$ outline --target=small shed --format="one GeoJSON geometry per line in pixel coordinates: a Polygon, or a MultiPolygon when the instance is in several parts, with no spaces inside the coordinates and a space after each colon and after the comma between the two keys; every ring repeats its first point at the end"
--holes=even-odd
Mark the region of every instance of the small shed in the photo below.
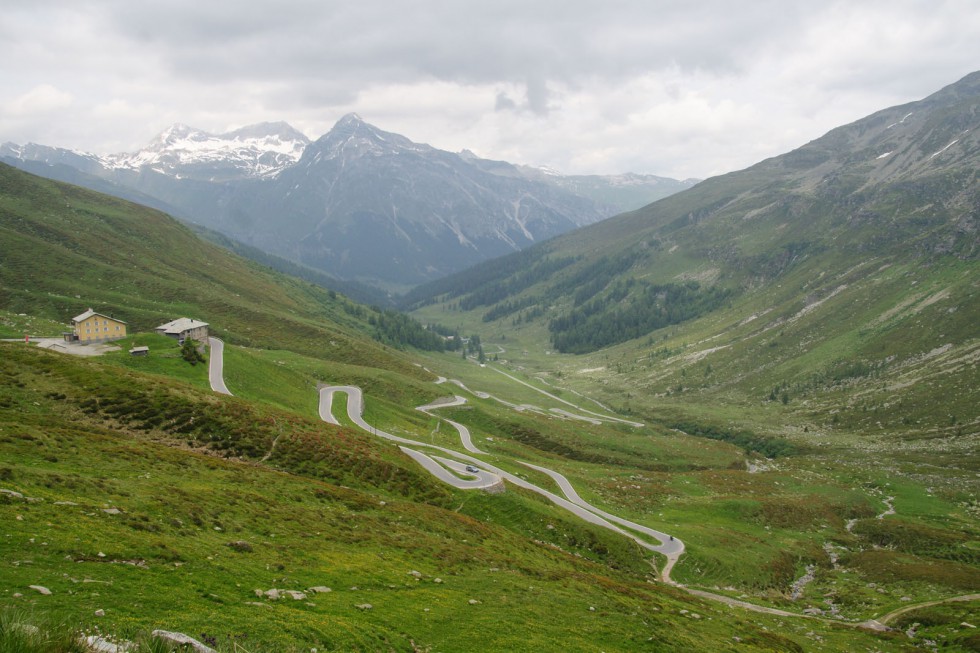
{"type": "Polygon", "coordinates": [[[148,356],[149,352],[149,346],[137,346],[130,349],[129,352],[132,356],[148,356]]]}

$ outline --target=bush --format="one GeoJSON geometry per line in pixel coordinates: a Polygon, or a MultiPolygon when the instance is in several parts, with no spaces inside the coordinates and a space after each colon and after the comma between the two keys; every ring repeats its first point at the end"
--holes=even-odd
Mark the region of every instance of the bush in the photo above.
{"type": "Polygon", "coordinates": [[[190,338],[186,338],[181,347],[181,355],[183,359],[192,365],[195,365],[199,362],[204,363],[206,359],[198,348],[197,342],[190,338]]]}

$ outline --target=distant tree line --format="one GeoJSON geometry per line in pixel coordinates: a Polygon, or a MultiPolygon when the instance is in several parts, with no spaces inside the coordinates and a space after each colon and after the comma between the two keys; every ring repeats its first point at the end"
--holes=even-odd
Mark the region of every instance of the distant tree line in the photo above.
{"type": "Polygon", "coordinates": [[[695,318],[718,307],[732,295],[732,290],[716,287],[703,288],[692,280],[681,284],[652,284],[632,279],[620,279],[609,287],[602,295],[572,309],[569,313],[552,319],[548,326],[553,347],[562,353],[587,353],[645,335],[654,330],[695,318]]]}
{"type": "Polygon", "coordinates": [[[644,255],[638,251],[614,258],[604,257],[569,274],[564,275],[540,296],[526,296],[513,299],[509,297],[569,266],[579,259],[575,256],[542,261],[524,274],[515,275],[506,282],[467,297],[459,302],[462,309],[484,304],[487,299],[501,298],[483,316],[483,321],[488,322],[506,317],[530,307],[537,307],[513,319],[515,324],[521,321],[528,321],[543,314],[545,306],[572,294],[576,307],[603,290],[615,279],[629,270],[644,255]]]}
{"type": "MultiPolygon", "coordinates": [[[[379,342],[398,348],[409,346],[422,350],[441,352],[451,348],[446,337],[433,327],[426,327],[412,317],[394,310],[383,310],[368,315],[367,320],[369,325],[375,328],[374,338],[379,342]]],[[[439,327],[439,331],[445,331],[443,327],[439,327]]]]}
{"type": "Polygon", "coordinates": [[[486,261],[460,273],[417,287],[404,295],[398,303],[403,310],[409,311],[440,301],[444,301],[462,297],[459,307],[466,310],[480,306],[488,306],[517,293],[540,281],[577,260],[575,256],[547,258],[548,249],[536,246],[498,258],[486,261]]]}

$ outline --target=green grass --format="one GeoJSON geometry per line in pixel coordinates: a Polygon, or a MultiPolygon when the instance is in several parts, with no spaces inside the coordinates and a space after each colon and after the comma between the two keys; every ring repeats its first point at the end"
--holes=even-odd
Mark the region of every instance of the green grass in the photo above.
{"type": "MultiPolygon", "coordinates": [[[[488,461],[554,490],[553,481],[514,462],[523,460],[559,470],[596,506],[681,537],[689,547],[673,575],[686,583],[796,611],[815,606],[860,621],[918,601],[945,599],[973,583],[977,543],[974,294],[975,263],[922,267],[899,260],[864,262],[836,278],[823,278],[820,264],[805,261],[712,314],[585,357],[550,353],[545,324],[482,324],[479,314],[425,310],[484,339],[486,354],[502,359],[484,368],[451,354],[416,356],[368,340],[370,309],[218,252],[157,212],[0,169],[3,275],[0,279],[0,330],[17,338],[26,329],[55,329],[81,305],[117,309],[137,333],[122,344],[150,344],[150,357],[130,357],[125,350],[97,359],[78,359],[17,344],[0,344],[0,486],[39,501],[0,493],[0,558],[6,562],[0,606],[32,609],[59,630],[95,627],[132,640],[159,626],[215,639],[226,651],[235,638],[250,650],[472,650],[474,641],[491,650],[903,650],[906,638],[743,612],[653,582],[658,561],[629,541],[570,517],[538,495],[510,488],[502,497],[455,491],[435,481],[394,446],[352,428],[326,426],[316,418],[317,384],[355,384],[366,390],[366,420],[382,429],[461,450],[451,429],[413,407],[458,392],[470,405],[438,412],[470,426],[488,461]],[[205,319],[226,341],[226,378],[235,398],[211,394],[204,365],[189,366],[171,343],[139,333],[179,314],[205,319]],[[678,433],[669,426],[691,422],[699,432],[752,434],[797,445],[788,455],[766,462],[733,443],[678,433]],[[549,411],[569,407],[539,389],[590,409],[631,416],[645,427],[569,421],[549,411]],[[301,601],[266,601],[254,589],[303,589],[326,584],[334,591],[301,601]],[[437,375],[462,379],[471,389],[542,410],[522,412],[435,381],[437,375]],[[794,602],[787,595],[809,565],[815,578],[794,602]],[[825,299],[843,284],[848,287],[800,317],[800,296],[825,299]],[[876,520],[891,495],[898,514],[876,520]],[[53,589],[50,597],[25,589],[34,583],[53,589]],[[746,461],[762,465],[758,474],[745,472],[746,461]],[[787,402],[767,400],[775,386],[787,402]]],[[[705,264],[688,244],[672,253],[660,249],[660,283],[705,264]]],[[[767,250],[746,241],[744,253],[756,258],[767,250]]],[[[960,608],[939,607],[943,620],[960,608]]],[[[765,256],[748,262],[767,270],[765,256]]]]}
{"type": "MultiPolygon", "coordinates": [[[[413,645],[441,650],[470,650],[474,640],[497,650],[543,650],[560,642],[563,650],[619,650],[723,647],[735,632],[764,639],[763,626],[737,620],[722,606],[707,605],[650,582],[654,570],[631,542],[567,516],[539,497],[512,490],[501,497],[451,491],[416,469],[413,462],[367,436],[320,425],[267,405],[202,393],[189,384],[116,367],[112,362],[79,359],[4,345],[2,372],[6,402],[0,410],[0,485],[31,499],[0,496],[6,538],[0,539],[0,556],[12,563],[5,572],[3,606],[27,607],[70,628],[94,628],[129,640],[158,627],[212,637],[228,651],[233,637],[249,650],[410,650],[413,645]],[[140,393],[146,405],[165,411],[177,397],[201,419],[225,414],[224,428],[281,420],[285,435],[266,465],[254,463],[261,452],[238,441],[234,458],[221,440],[195,441],[191,448],[169,427],[141,428],[152,415],[120,412],[112,398],[125,390],[140,393]],[[321,584],[333,588],[331,593],[274,602],[255,596],[254,589],[304,589],[321,584]],[[100,395],[108,401],[98,411],[87,410],[79,389],[107,376],[115,379],[100,395]],[[705,615],[694,634],[681,610],[705,615]],[[50,597],[27,589],[30,584],[50,588],[50,597]]],[[[839,642],[863,640],[861,633],[825,633],[839,642]]],[[[264,426],[257,433],[239,436],[265,443],[264,426]]],[[[792,642],[792,634],[778,636],[785,646],[792,642]]]]}

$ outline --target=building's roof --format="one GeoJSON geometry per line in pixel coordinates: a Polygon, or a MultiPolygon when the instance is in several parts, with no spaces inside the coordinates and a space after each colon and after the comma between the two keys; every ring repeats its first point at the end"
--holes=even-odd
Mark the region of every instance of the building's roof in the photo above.
{"type": "Polygon", "coordinates": [[[76,323],[81,322],[92,317],[97,315],[105,318],[110,319],[123,324],[127,323],[114,317],[99,313],[95,312],[93,309],[89,308],[83,313],[73,318],[72,321],[76,323]]]}
{"type": "Polygon", "coordinates": [[[189,330],[208,326],[208,323],[190,318],[179,318],[157,327],[156,330],[169,334],[179,334],[189,330]]]}
{"type": "Polygon", "coordinates": [[[137,346],[130,349],[130,353],[148,352],[150,347],[146,346],[137,346]]]}

